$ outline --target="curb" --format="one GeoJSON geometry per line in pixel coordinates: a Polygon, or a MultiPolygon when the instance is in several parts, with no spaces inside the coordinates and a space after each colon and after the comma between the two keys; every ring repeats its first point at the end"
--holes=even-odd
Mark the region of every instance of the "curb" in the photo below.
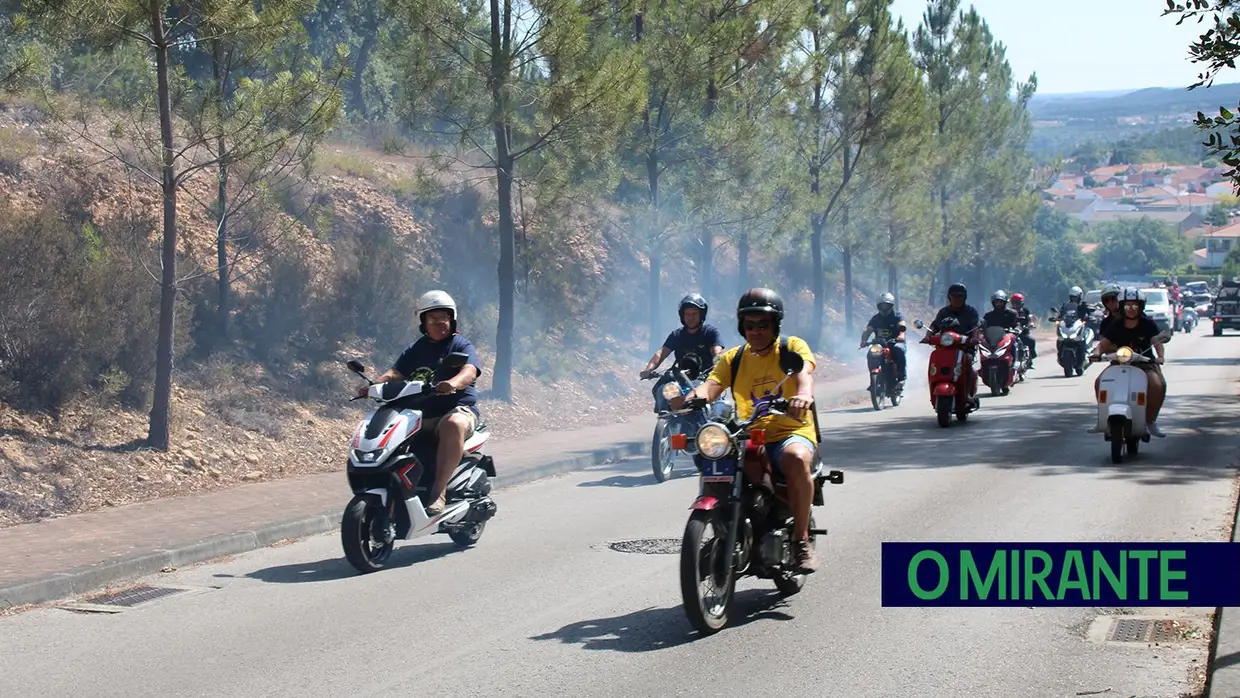
{"type": "MultiPolygon", "coordinates": [[[[1219,654],[1220,642],[1227,649],[1234,652],[1238,643],[1235,639],[1229,638],[1225,640],[1221,637],[1223,630],[1223,614],[1236,609],[1229,609],[1217,606],[1214,610],[1212,621],[1212,635],[1207,652],[1205,681],[1200,695],[1206,698],[1213,698],[1216,686],[1215,682],[1216,672],[1220,669],[1216,664],[1219,654]]],[[[1234,543],[1240,542],[1240,497],[1238,497],[1233,514],[1233,529],[1230,541],[1234,543]]],[[[1221,682],[1224,690],[1233,689],[1232,697],[1236,695],[1235,689],[1240,685],[1240,680],[1234,671],[1223,675],[1221,682]]]]}
{"type": "MultiPolygon", "coordinates": [[[[216,536],[182,546],[99,563],[0,589],[0,611],[20,606],[43,604],[63,600],[158,573],[169,567],[182,567],[224,556],[241,554],[268,547],[281,540],[317,535],[339,529],[340,512],[334,509],[323,514],[273,524],[253,530],[216,536]]],[[[628,441],[586,453],[522,469],[509,476],[500,475],[495,480],[494,490],[501,490],[562,474],[579,471],[625,458],[650,454],[651,441],[647,438],[640,441],[628,441]]],[[[854,396],[849,395],[834,397],[828,401],[827,409],[849,404],[865,393],[858,390],[854,396]]]]}

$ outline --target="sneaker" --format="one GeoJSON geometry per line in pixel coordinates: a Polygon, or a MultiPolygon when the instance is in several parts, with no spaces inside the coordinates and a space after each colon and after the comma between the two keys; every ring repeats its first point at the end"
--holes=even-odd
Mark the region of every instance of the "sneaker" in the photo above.
{"type": "Polygon", "coordinates": [[[1095,425],[1088,429],[1086,433],[1092,434],[1101,433],[1102,429],[1095,425]]]}
{"type": "Polygon", "coordinates": [[[1152,422],[1147,425],[1147,430],[1150,435],[1159,438],[1164,438],[1165,434],[1161,431],[1155,423],[1152,422]]]}
{"type": "Polygon", "coordinates": [[[446,504],[446,499],[445,495],[441,495],[434,502],[427,507],[426,511],[429,516],[433,517],[439,515],[444,511],[446,504]]]}
{"type": "Polygon", "coordinates": [[[794,542],[793,546],[793,550],[795,566],[795,571],[800,574],[813,574],[821,564],[816,552],[808,540],[794,542]]]}

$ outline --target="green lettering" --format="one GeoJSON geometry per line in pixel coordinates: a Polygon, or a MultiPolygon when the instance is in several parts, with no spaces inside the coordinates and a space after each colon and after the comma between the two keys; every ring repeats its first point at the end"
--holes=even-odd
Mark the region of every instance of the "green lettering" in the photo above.
{"type": "Polygon", "coordinates": [[[1052,569],[1052,559],[1047,552],[1039,550],[1024,550],[1024,565],[1026,576],[1024,587],[1024,600],[1028,601],[1033,599],[1033,586],[1036,582],[1042,592],[1042,598],[1048,600],[1054,597],[1045,581],[1052,569]],[[1039,571],[1033,571],[1033,562],[1036,558],[1043,563],[1043,568],[1039,571]]]}
{"type": "Polygon", "coordinates": [[[1172,571],[1169,564],[1172,559],[1181,560],[1186,559],[1186,550],[1164,550],[1159,553],[1160,569],[1160,600],[1166,601],[1173,600],[1181,601],[1188,599],[1188,593],[1184,591],[1170,591],[1169,586],[1169,580],[1186,580],[1186,571],[1180,570],[1172,571]]]}
{"type": "Polygon", "coordinates": [[[1093,584],[1097,599],[1101,599],[1101,589],[1102,583],[1100,577],[1105,576],[1118,599],[1127,600],[1127,551],[1120,551],[1119,572],[1118,579],[1102,551],[1095,550],[1092,557],[1093,577],[1093,584]]]}
{"type": "Polygon", "coordinates": [[[1001,549],[992,557],[984,583],[980,578],[979,570],[975,562],[972,552],[967,550],[961,550],[961,564],[962,572],[960,588],[960,600],[968,600],[970,588],[977,589],[977,599],[984,600],[988,598],[992,585],[998,577],[998,592],[1001,600],[1005,597],[1006,569],[1006,551],[1001,549]]]}
{"type": "Polygon", "coordinates": [[[1129,551],[1127,556],[1131,559],[1135,559],[1140,561],[1139,574],[1139,600],[1149,600],[1149,564],[1151,560],[1157,556],[1158,552],[1149,550],[1140,550],[1138,551],[1129,551]]]}
{"type": "Polygon", "coordinates": [[[1082,600],[1088,601],[1092,599],[1088,583],[1081,551],[1077,550],[1068,550],[1066,555],[1060,578],[1057,599],[1064,600],[1067,589],[1077,589],[1081,594],[1082,600]],[[1075,579],[1069,579],[1070,575],[1075,579]]]}
{"type": "Polygon", "coordinates": [[[1010,595],[1007,597],[1013,600],[1020,599],[1020,561],[1021,557],[1018,551],[1014,551],[1009,559],[1011,568],[1010,585],[1010,595]]]}
{"type": "Polygon", "coordinates": [[[939,598],[946,589],[949,583],[950,575],[946,559],[938,551],[928,550],[923,550],[914,555],[910,561],[908,571],[908,581],[910,590],[921,600],[931,600],[939,598]],[[917,578],[917,574],[920,563],[928,559],[934,561],[939,569],[939,581],[936,587],[930,592],[925,591],[920,585],[917,578]]]}

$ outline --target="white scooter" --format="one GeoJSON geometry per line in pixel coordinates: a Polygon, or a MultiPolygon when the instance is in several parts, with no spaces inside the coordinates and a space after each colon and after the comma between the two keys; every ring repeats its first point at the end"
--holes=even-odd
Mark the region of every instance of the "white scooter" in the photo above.
{"type": "MultiPolygon", "coordinates": [[[[1111,362],[1101,373],[1097,402],[1098,406],[1098,419],[1097,428],[1110,443],[1112,463],[1121,463],[1126,449],[1128,454],[1134,456],[1138,454],[1140,441],[1149,442],[1151,437],[1147,429],[1146,410],[1148,378],[1145,370],[1132,364],[1150,363],[1156,360],[1142,353],[1137,353],[1128,347],[1120,347],[1113,353],[1100,355],[1096,360],[1111,362]]],[[[1172,336],[1169,331],[1164,331],[1152,339],[1152,344],[1166,344],[1172,336]]]]}

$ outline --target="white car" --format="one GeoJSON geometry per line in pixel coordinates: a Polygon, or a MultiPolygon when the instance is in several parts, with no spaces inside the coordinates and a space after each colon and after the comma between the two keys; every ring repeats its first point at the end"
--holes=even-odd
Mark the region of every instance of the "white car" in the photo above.
{"type": "Polygon", "coordinates": [[[1157,325],[1160,331],[1165,330],[1175,331],[1172,327],[1173,315],[1168,292],[1166,288],[1149,288],[1140,290],[1146,300],[1145,314],[1151,318],[1157,325]]]}

